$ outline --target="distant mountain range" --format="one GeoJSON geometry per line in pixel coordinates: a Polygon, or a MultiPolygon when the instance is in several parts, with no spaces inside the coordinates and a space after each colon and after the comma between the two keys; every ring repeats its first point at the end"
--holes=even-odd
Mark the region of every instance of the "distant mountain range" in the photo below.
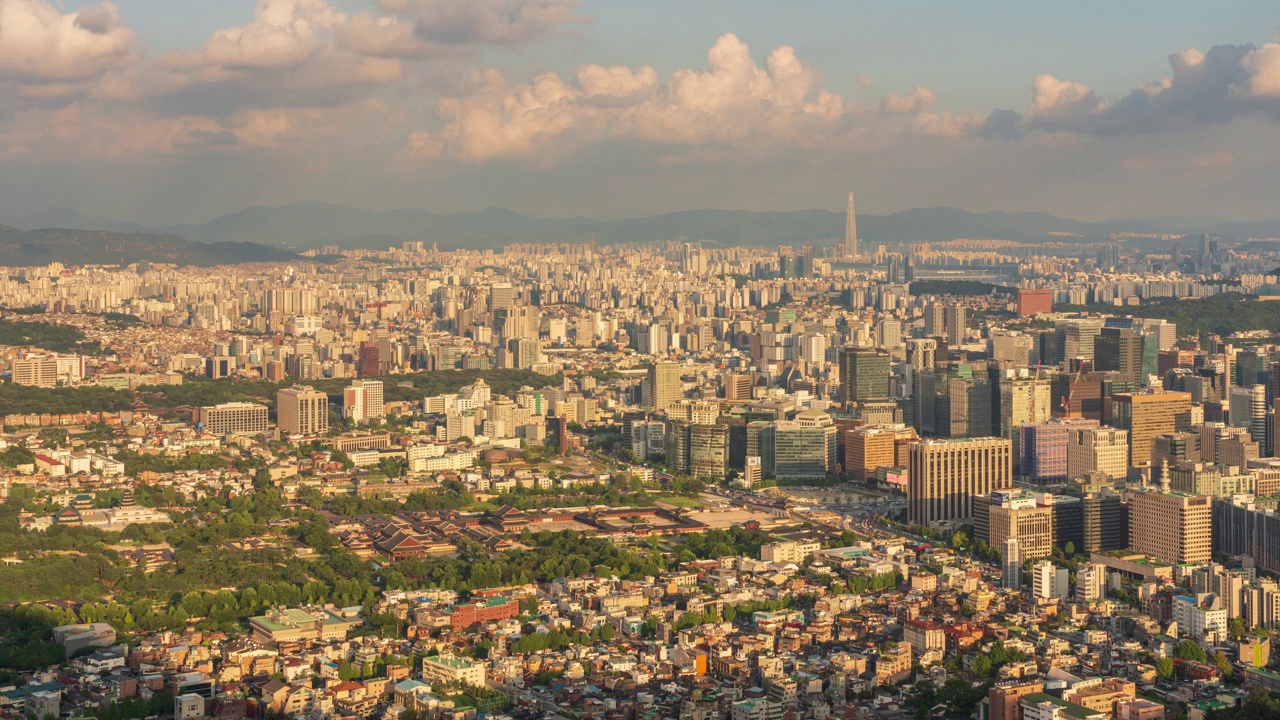
{"type": "Polygon", "coordinates": [[[298,259],[298,255],[287,250],[251,243],[232,242],[198,243],[175,236],[140,233],[120,233],[94,230],[42,229],[26,231],[0,225],[0,264],[12,266],[42,265],[58,262],[68,265],[101,264],[126,264],[145,261],[201,266],[255,262],[274,262],[298,259]]]}
{"type": "MultiPolygon", "coordinates": [[[[116,232],[134,238],[141,252],[146,232],[163,236],[171,255],[182,255],[175,244],[185,239],[203,246],[220,243],[243,243],[216,250],[239,262],[269,258],[268,248],[300,251],[334,244],[342,249],[387,247],[411,240],[437,244],[443,249],[462,247],[496,248],[511,242],[579,242],[593,239],[602,244],[681,240],[728,246],[766,246],[835,240],[844,236],[845,214],[821,209],[789,211],[699,210],[607,221],[579,217],[535,218],[502,209],[441,214],[417,209],[374,211],[307,201],[279,207],[253,207],[200,224],[149,229],[133,223],[56,209],[8,219],[8,224],[25,229],[56,227],[116,232]]],[[[1193,235],[1206,232],[1230,240],[1280,237],[1280,218],[1252,223],[1230,222],[1208,217],[1178,216],[1088,223],[1035,212],[996,212],[974,213],[952,207],[916,208],[886,215],[858,215],[859,235],[865,246],[945,241],[960,238],[1040,242],[1047,239],[1097,241],[1116,233],[1193,235]]],[[[1143,246],[1162,241],[1142,241],[1143,246]]],[[[163,257],[163,243],[156,248],[163,257]]]]}

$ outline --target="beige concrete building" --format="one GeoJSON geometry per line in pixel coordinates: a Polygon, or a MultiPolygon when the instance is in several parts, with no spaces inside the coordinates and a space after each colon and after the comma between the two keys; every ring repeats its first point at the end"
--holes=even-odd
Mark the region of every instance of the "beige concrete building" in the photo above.
{"type": "Polygon", "coordinates": [[[200,408],[199,420],[207,432],[216,435],[254,435],[268,431],[268,407],[259,404],[246,402],[233,402],[200,408]]]}
{"type": "Polygon", "coordinates": [[[969,523],[973,518],[973,501],[975,496],[987,495],[998,489],[1012,486],[1012,443],[1010,439],[988,437],[921,441],[910,446],[907,497],[909,522],[927,525],[951,522],[969,523]]]}
{"type": "Polygon", "coordinates": [[[1091,472],[1103,472],[1113,479],[1126,477],[1128,469],[1129,437],[1128,431],[1109,427],[1073,427],[1068,430],[1067,461],[1067,478],[1083,477],[1091,472]]]}
{"type": "Polygon", "coordinates": [[[884,467],[903,467],[907,464],[910,443],[918,439],[915,429],[904,425],[888,425],[882,426],[856,428],[845,432],[844,441],[846,469],[851,478],[864,482],[875,477],[877,468],[884,467]]]}
{"type": "Polygon", "coordinates": [[[309,435],[327,432],[329,425],[328,396],[308,386],[296,386],[280,391],[277,396],[277,425],[282,433],[309,435]]]}
{"type": "Polygon", "coordinates": [[[974,537],[987,543],[993,548],[1003,548],[1007,540],[1018,539],[1022,560],[1036,560],[1051,556],[1053,548],[1053,508],[1047,505],[1039,505],[1034,498],[1023,494],[1019,489],[1007,488],[987,495],[974,497],[974,537]]]}
{"type": "Polygon", "coordinates": [[[1143,490],[1132,493],[1129,499],[1130,513],[1130,548],[1165,562],[1180,564],[1209,562],[1212,558],[1211,502],[1208,496],[1155,492],[1143,490]]]}
{"type": "Polygon", "coordinates": [[[1117,428],[1128,430],[1130,443],[1129,464],[1136,467],[1148,467],[1151,461],[1152,440],[1155,436],[1167,433],[1188,431],[1191,427],[1191,394],[1186,392],[1165,392],[1157,391],[1144,393],[1119,393],[1113,396],[1113,423],[1117,428]]]}

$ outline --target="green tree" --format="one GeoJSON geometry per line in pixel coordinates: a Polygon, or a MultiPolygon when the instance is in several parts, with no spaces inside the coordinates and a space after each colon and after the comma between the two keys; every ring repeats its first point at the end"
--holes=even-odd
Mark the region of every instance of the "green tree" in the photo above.
{"type": "Polygon", "coordinates": [[[1156,662],[1156,669],[1158,677],[1164,680],[1168,680],[1173,679],[1175,667],[1172,659],[1165,657],[1159,658],[1156,662]]]}
{"type": "Polygon", "coordinates": [[[1229,678],[1233,676],[1233,668],[1230,661],[1225,654],[1221,652],[1216,652],[1213,658],[1213,664],[1222,672],[1224,677],[1229,678]]]}
{"type": "Polygon", "coordinates": [[[1180,642],[1175,650],[1174,656],[1178,659],[1200,663],[1205,663],[1208,659],[1207,655],[1203,648],[1196,642],[1190,639],[1187,639],[1180,642]]]}

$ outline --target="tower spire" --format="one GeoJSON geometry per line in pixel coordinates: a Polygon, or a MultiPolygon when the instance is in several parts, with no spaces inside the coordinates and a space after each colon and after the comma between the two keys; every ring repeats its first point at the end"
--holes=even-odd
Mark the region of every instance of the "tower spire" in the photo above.
{"type": "Polygon", "coordinates": [[[846,224],[845,251],[845,255],[850,258],[858,257],[858,240],[855,208],[854,193],[850,192],[848,195],[848,203],[846,224]]]}

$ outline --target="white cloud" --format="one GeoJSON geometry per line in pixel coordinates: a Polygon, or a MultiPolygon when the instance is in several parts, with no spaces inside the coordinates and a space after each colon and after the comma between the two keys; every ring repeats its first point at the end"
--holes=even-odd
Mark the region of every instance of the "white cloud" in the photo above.
{"type": "Polygon", "coordinates": [[[106,3],[66,14],[46,0],[0,0],[0,77],[26,83],[64,83],[90,80],[133,59],[134,35],[121,22],[116,4],[106,3]]]}
{"type": "Polygon", "coordinates": [[[405,150],[420,155],[447,154],[470,162],[502,157],[526,157],[555,151],[558,144],[578,144],[609,138],[640,140],[662,145],[692,147],[711,145],[759,148],[773,146],[815,147],[846,131],[851,114],[841,97],[821,88],[820,76],[787,45],[771,51],[762,68],[751,56],[747,45],[734,34],[721,35],[708,53],[708,69],[678,69],[663,83],[652,68],[583,66],[568,80],[554,73],[544,73],[523,84],[512,84],[496,72],[485,73],[480,88],[472,94],[441,99],[438,110],[446,125],[438,132],[416,132],[405,150]]]}
{"type": "Polygon", "coordinates": [[[504,45],[537,41],[556,34],[571,26],[589,22],[589,17],[580,12],[578,0],[379,0],[378,5],[387,15],[401,15],[414,19],[414,34],[425,43],[455,45],[486,44],[504,45]]]}
{"type": "Polygon", "coordinates": [[[935,104],[935,96],[927,87],[917,86],[911,93],[904,95],[893,92],[886,94],[881,101],[881,110],[886,113],[899,114],[914,114],[926,110],[935,104]]]}
{"type": "Polygon", "coordinates": [[[1280,43],[1273,42],[1256,47],[1252,45],[1217,45],[1204,52],[1193,48],[1174,53],[1167,58],[1173,74],[1156,81],[1142,84],[1116,100],[1106,100],[1087,85],[1041,74],[1033,80],[1031,104],[1024,116],[1008,109],[993,112],[977,134],[988,138],[1018,138],[1029,132],[1065,133],[1086,136],[1115,136],[1178,131],[1225,123],[1243,117],[1261,117],[1280,122],[1280,43]]]}

